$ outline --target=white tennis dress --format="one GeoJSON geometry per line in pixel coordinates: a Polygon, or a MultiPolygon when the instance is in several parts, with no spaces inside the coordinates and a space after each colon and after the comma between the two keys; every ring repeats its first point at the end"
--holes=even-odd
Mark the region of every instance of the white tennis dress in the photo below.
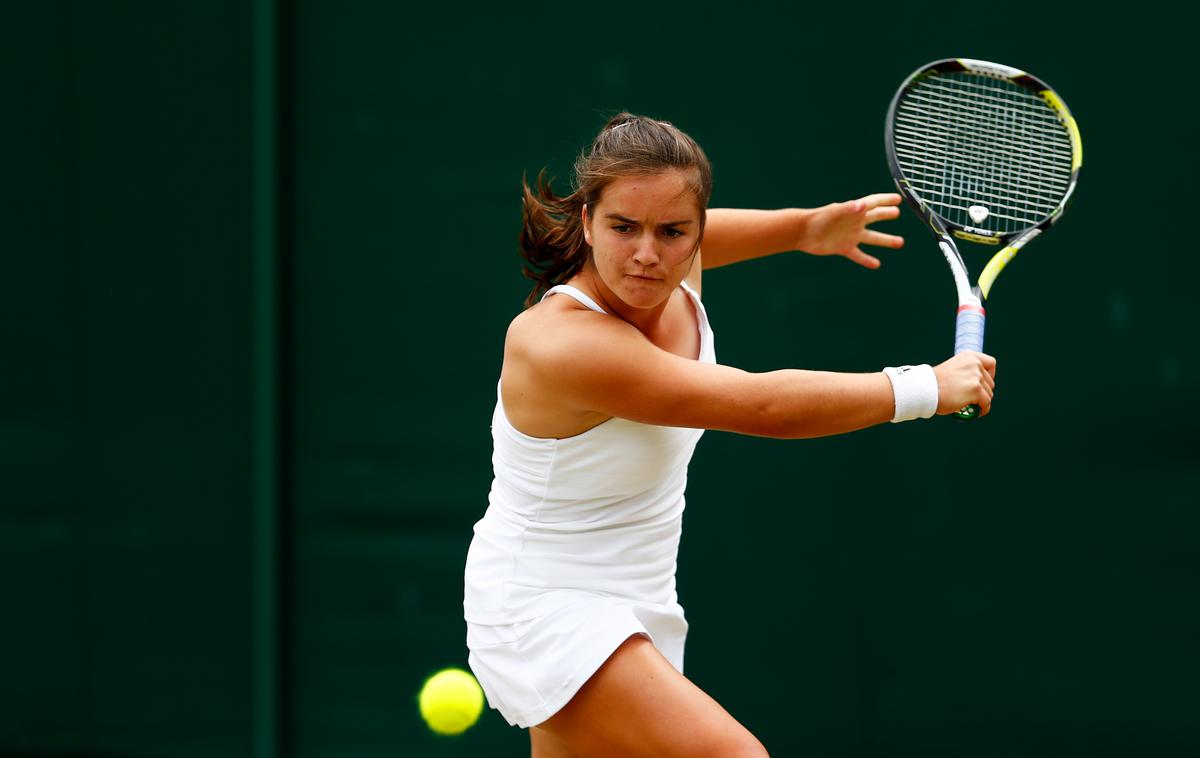
{"type": "MultiPolygon", "coordinates": [[[[476,525],[466,564],[464,608],[470,664],[491,705],[513,725],[529,728],[557,713],[627,637],[644,634],[681,673],[687,624],[677,599],[675,576],[688,464],[703,430],[655,426],[614,417],[578,435],[563,439],[529,437],[509,424],[499,392],[492,423],[494,479],[486,513],[476,525]]],[[[694,290],[683,284],[700,323],[700,361],[715,363],[714,341],[704,308],[694,290]]],[[[564,293],[597,312],[603,309],[576,288],[559,285],[545,294],[564,293]]]]}

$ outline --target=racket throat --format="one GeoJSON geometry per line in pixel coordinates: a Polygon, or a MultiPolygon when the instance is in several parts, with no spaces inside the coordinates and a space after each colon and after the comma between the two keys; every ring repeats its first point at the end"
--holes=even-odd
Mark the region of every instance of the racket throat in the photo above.
{"type": "Polygon", "coordinates": [[[951,270],[954,279],[959,306],[967,306],[982,307],[982,294],[978,287],[972,287],[969,282],[965,265],[957,249],[948,238],[939,236],[939,246],[951,270]]]}

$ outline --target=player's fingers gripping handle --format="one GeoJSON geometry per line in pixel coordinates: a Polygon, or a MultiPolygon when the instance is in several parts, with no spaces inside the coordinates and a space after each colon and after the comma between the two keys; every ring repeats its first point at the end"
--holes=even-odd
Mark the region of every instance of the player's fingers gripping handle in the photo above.
{"type": "MultiPolygon", "coordinates": [[[[959,308],[956,320],[955,343],[954,355],[967,351],[982,352],[984,341],[985,313],[983,307],[971,305],[964,305],[959,308]]],[[[979,416],[980,410],[979,405],[971,404],[961,409],[954,414],[956,418],[965,421],[973,420],[979,416]]]]}

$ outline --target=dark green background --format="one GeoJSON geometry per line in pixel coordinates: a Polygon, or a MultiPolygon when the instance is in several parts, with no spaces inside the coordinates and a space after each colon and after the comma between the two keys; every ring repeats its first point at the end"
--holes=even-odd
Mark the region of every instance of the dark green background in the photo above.
{"type": "MultiPolygon", "coordinates": [[[[930,59],[960,55],[1006,62],[1042,76],[1064,95],[1081,125],[1086,160],[1068,220],[1016,258],[992,293],[987,349],[1000,358],[996,412],[974,426],[930,421],[799,443],[706,434],[693,464],[678,584],[691,624],[687,672],[780,756],[1176,756],[1200,754],[1197,444],[1196,256],[1188,237],[1197,164],[1188,110],[1191,14],[1153,2],[1125,12],[1026,4],[934,20],[900,4],[625,6],[400,4],[393,2],[50,2],[5,8],[0,63],[5,89],[0,255],[0,450],[0,754],[151,756],[525,755],[528,741],[493,712],[460,740],[433,739],[416,716],[415,694],[425,674],[465,662],[461,565],[490,483],[490,419],[504,331],[526,292],[515,251],[520,174],[548,166],[564,187],[573,154],[616,109],[670,119],[698,138],[716,165],[715,206],[811,206],[889,188],[881,135],[888,98],[905,74],[930,59]]],[[[948,356],[954,299],[944,263],[921,226],[909,215],[891,226],[910,241],[875,273],[842,261],[783,256],[707,273],[704,292],[722,362],[757,371],[788,366],[857,371],[948,356]]]]}

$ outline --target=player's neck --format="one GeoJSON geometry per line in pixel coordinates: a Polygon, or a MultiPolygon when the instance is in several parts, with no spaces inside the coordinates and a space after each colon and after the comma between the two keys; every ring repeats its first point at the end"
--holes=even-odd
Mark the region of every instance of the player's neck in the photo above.
{"type": "Polygon", "coordinates": [[[589,261],[578,275],[572,279],[571,284],[584,291],[609,313],[627,322],[649,337],[657,332],[670,299],[666,298],[662,303],[650,308],[636,308],[627,304],[607,286],[589,261]]]}

